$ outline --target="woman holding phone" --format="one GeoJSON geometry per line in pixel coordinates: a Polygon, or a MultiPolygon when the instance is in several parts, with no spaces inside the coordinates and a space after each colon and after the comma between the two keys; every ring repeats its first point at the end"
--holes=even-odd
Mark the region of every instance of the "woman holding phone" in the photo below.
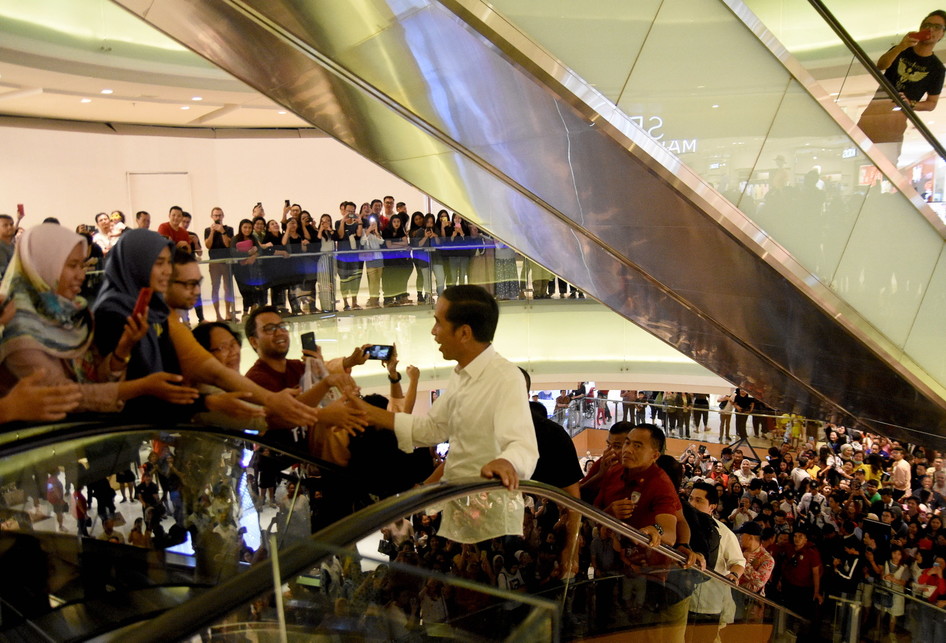
{"type": "Polygon", "coordinates": [[[169,286],[172,272],[172,242],[150,230],[136,229],[125,233],[113,249],[105,270],[105,282],[93,309],[96,319],[95,345],[101,354],[113,353],[117,349],[122,329],[131,317],[142,288],[151,288],[152,294],[146,310],[139,319],[145,326],[144,332],[139,331],[140,339],[127,354],[118,355],[126,364],[127,377],[134,379],[162,373],[167,387],[157,394],[152,392],[127,404],[130,411],[146,417],[173,420],[175,409],[169,405],[190,405],[197,397],[196,389],[179,385],[182,381],[180,361],[174,347],[168,325],[170,310],[163,297],[169,286]]]}
{"type": "MultiPolygon", "coordinates": [[[[146,315],[134,316],[130,315],[137,296],[137,290],[130,300],[128,311],[112,328],[113,336],[108,350],[96,350],[93,331],[103,333],[101,326],[96,327],[86,301],[79,294],[85,277],[87,240],[59,225],[43,224],[26,231],[17,248],[0,290],[17,307],[14,316],[6,325],[0,345],[0,388],[8,390],[19,380],[28,377],[45,386],[61,388],[62,402],[71,404],[70,411],[113,412],[121,410],[124,401],[143,395],[163,396],[179,389],[171,384],[174,376],[159,372],[137,379],[126,371],[131,356],[140,341],[149,331],[146,315]]],[[[164,244],[169,243],[152,231],[164,244]]]]}

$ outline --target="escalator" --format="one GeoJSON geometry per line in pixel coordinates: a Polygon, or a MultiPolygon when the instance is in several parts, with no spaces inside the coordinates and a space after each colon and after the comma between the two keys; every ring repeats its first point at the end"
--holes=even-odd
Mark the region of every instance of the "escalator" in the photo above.
{"type": "MultiPolygon", "coordinates": [[[[417,488],[372,504],[325,527],[310,538],[309,518],[319,513],[287,484],[275,513],[248,490],[260,470],[228,456],[243,441],[276,450],[271,439],[210,427],[178,427],[171,431],[141,426],[115,427],[89,422],[2,435],[0,471],[3,487],[0,563],[6,572],[0,587],[0,638],[9,641],[169,641],[201,636],[208,640],[311,640],[315,638],[422,640],[429,637],[465,640],[550,641],[611,637],[651,637],[662,632],[704,631],[709,625],[688,621],[686,608],[699,584],[732,597],[731,612],[721,634],[723,640],[779,640],[810,625],[760,596],[740,591],[719,576],[680,569],[681,555],[670,549],[649,550],[638,532],[552,487],[524,481],[523,490],[534,505],[525,514],[524,535],[464,546],[436,536],[437,506],[457,500],[471,509],[466,515],[474,523],[499,484],[480,479],[417,488]],[[88,537],[76,537],[77,520],[65,520],[65,530],[59,529],[41,489],[45,473],[54,470],[68,491],[122,470],[140,452],[144,458],[163,443],[170,445],[183,482],[179,499],[186,512],[187,540],[183,544],[156,543],[130,545],[103,536],[103,523],[92,524],[88,537]],[[417,530],[386,557],[379,554],[379,530],[402,519],[417,530]],[[35,507],[47,517],[23,517],[35,507]]],[[[306,485],[305,470],[319,478],[334,468],[287,452],[284,471],[300,486],[306,485]]],[[[135,504],[117,504],[129,524],[141,513],[135,504]]],[[[324,501],[356,479],[322,487],[324,501]]],[[[171,510],[161,521],[170,534],[177,519],[171,510]]],[[[128,525],[117,529],[131,538],[128,525]]]]}
{"type": "Polygon", "coordinates": [[[891,436],[928,444],[942,436],[946,414],[946,347],[938,340],[940,320],[946,311],[943,226],[902,176],[841,124],[845,120],[788,54],[778,55],[736,1],[612,3],[593,10],[570,3],[483,3],[472,0],[327,2],[218,2],[116,0],[120,4],[353,149],[459,212],[725,379],[741,384],[774,408],[862,423],[891,436]],[[822,176],[816,154],[832,150],[845,160],[844,170],[822,176]],[[559,44],[592,51],[588,68],[578,68],[559,44]],[[876,167],[894,189],[859,181],[876,167]],[[525,19],[530,13],[556,37],[549,40],[525,19]],[[801,190],[786,190],[802,168],[801,190]],[[753,195],[760,186],[768,188],[763,201],[753,195]]]}

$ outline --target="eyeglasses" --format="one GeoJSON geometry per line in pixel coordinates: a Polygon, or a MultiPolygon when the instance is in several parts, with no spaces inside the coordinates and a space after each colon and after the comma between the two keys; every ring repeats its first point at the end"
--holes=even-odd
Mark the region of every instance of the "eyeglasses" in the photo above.
{"type": "Polygon", "coordinates": [[[274,334],[277,330],[281,330],[285,332],[289,332],[289,324],[284,322],[277,324],[270,324],[264,325],[261,329],[263,333],[268,334],[274,334]]]}
{"type": "Polygon", "coordinates": [[[172,283],[180,285],[190,290],[199,289],[202,282],[202,278],[197,280],[189,280],[185,281],[179,280],[173,280],[172,283]]]}
{"type": "Polygon", "coordinates": [[[221,346],[215,348],[211,348],[209,352],[216,354],[220,353],[239,352],[241,347],[239,343],[232,339],[231,341],[221,346]]]}
{"type": "Polygon", "coordinates": [[[946,30],[946,25],[935,23],[926,22],[921,24],[921,29],[928,29],[938,31],[942,31],[946,30]]]}

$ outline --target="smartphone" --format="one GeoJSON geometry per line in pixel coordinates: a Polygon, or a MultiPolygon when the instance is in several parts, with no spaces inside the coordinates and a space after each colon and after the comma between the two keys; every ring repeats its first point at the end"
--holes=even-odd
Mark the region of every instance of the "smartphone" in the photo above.
{"type": "Polygon", "coordinates": [[[18,204],[17,205],[17,212],[18,218],[23,218],[25,215],[24,204],[20,203],[18,204]]]}
{"type": "Polygon", "coordinates": [[[368,357],[370,359],[385,361],[389,360],[393,352],[394,348],[392,345],[372,345],[365,349],[365,353],[368,357]]]}
{"type": "Polygon", "coordinates": [[[133,310],[132,315],[137,318],[139,315],[143,313],[148,306],[152,297],[153,292],[150,287],[145,287],[140,291],[133,310]]]}
{"type": "Polygon", "coordinates": [[[314,332],[306,332],[301,335],[301,341],[303,350],[310,351],[317,351],[318,349],[314,332]]]}
{"type": "Polygon", "coordinates": [[[882,482],[886,482],[890,480],[891,476],[892,475],[888,472],[883,472],[881,475],[881,480],[882,482]]]}
{"type": "Polygon", "coordinates": [[[705,445],[700,445],[698,449],[699,453],[701,454],[705,454],[707,449],[705,445]]]}
{"type": "Polygon", "coordinates": [[[289,199],[285,199],[284,202],[286,207],[289,207],[290,205],[290,201],[289,199]]]}

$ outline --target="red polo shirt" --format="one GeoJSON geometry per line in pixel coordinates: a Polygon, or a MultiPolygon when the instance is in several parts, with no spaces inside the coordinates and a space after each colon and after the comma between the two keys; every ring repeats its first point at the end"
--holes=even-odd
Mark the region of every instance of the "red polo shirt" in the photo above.
{"type": "Polygon", "coordinates": [[[173,229],[169,222],[165,222],[159,225],[157,233],[169,239],[176,244],[180,242],[186,243],[190,246],[190,236],[188,231],[181,226],[177,230],[173,229]]]}
{"type": "Polygon", "coordinates": [[[638,530],[655,524],[657,515],[664,514],[673,515],[682,508],[677,492],[667,474],[654,463],[642,472],[632,476],[625,467],[614,467],[606,472],[594,504],[604,510],[614,501],[631,497],[635,491],[641,494],[631,515],[625,522],[638,530]]]}

